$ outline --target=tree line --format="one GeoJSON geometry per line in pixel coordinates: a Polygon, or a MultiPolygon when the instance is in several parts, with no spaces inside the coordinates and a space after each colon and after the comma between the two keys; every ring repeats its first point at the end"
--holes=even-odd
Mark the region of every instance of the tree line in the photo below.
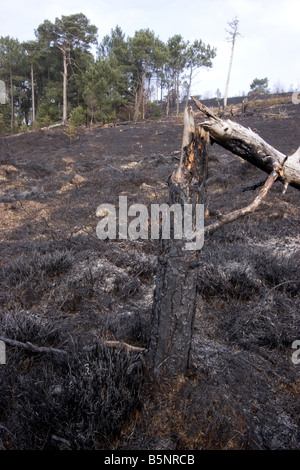
{"type": "Polygon", "coordinates": [[[127,37],[118,25],[98,43],[97,39],[98,29],[81,13],[55,19],[53,23],[46,19],[35,31],[35,40],[21,42],[9,36],[0,38],[0,80],[5,83],[6,97],[5,104],[0,102],[0,129],[13,132],[23,127],[61,122],[66,123],[71,118],[76,124],[97,122],[104,123],[119,120],[139,120],[147,116],[160,117],[163,111],[167,116],[171,106],[175,107],[177,116],[183,88],[186,99],[189,95],[193,79],[201,67],[212,67],[212,61],[216,54],[216,49],[200,40],[196,40],[192,43],[184,40],[179,33],[164,42],[149,29],[138,30],[132,37],[127,37]],[[93,45],[97,54],[91,52],[93,45]]]}

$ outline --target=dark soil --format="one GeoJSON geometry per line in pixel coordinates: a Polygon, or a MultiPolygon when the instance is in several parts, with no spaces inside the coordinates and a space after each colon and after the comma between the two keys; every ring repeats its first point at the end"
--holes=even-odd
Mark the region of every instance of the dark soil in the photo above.
{"type": "MultiPolygon", "coordinates": [[[[201,253],[203,262],[198,271],[198,301],[189,375],[157,385],[150,374],[145,355],[121,347],[109,348],[102,340],[116,340],[146,349],[151,335],[150,322],[157,261],[157,242],[153,240],[98,240],[96,208],[103,203],[118,205],[120,195],[128,196],[128,206],[134,203],[150,204],[168,202],[167,179],[178,163],[183,127],[181,117],[164,120],[79,130],[71,140],[59,129],[2,138],[0,152],[0,201],[1,223],[0,335],[18,341],[67,351],[67,356],[41,354],[10,346],[6,347],[6,365],[0,365],[0,449],[147,449],[151,450],[252,449],[300,450],[299,418],[300,414],[300,366],[292,362],[293,342],[300,339],[300,236],[299,192],[291,187],[283,197],[281,183],[276,183],[257,212],[222,228],[206,239],[201,253]]],[[[210,215],[206,222],[213,222],[219,212],[228,212],[246,205],[255,198],[258,190],[242,191],[266,178],[264,173],[214,144],[210,150],[208,186],[210,215]]],[[[231,118],[254,130],[271,145],[289,155],[300,146],[300,107],[289,102],[270,106],[253,107],[246,115],[239,111],[231,118]]]]}

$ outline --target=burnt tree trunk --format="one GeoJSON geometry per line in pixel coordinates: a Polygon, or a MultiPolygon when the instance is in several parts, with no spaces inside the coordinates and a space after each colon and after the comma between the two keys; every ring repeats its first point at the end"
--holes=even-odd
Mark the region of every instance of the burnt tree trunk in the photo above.
{"type": "MultiPolygon", "coordinates": [[[[179,239],[174,239],[174,226],[171,225],[171,235],[169,240],[160,238],[157,273],[152,315],[151,337],[149,349],[149,357],[152,368],[156,376],[176,376],[187,373],[189,361],[189,355],[194,323],[196,300],[197,278],[197,267],[200,250],[186,250],[187,240],[183,238],[179,239]]],[[[186,204],[192,205],[193,213],[193,227],[195,223],[196,204],[205,204],[209,134],[201,127],[195,129],[191,108],[186,108],[184,132],[181,159],[177,170],[173,172],[168,181],[169,189],[169,205],[179,204],[183,211],[186,204]]]]}

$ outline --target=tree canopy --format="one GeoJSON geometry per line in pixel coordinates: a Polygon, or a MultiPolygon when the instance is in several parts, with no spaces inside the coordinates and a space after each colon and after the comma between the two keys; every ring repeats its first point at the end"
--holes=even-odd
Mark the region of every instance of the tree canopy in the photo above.
{"type": "Polygon", "coordinates": [[[205,44],[199,39],[192,44],[184,40],[181,35],[175,35],[165,43],[150,29],[137,30],[132,37],[127,37],[118,25],[98,43],[98,30],[83,13],[56,18],[53,23],[47,19],[34,30],[36,39],[22,43],[11,37],[0,37],[0,79],[5,85],[7,99],[0,102],[0,132],[13,132],[22,127],[60,122],[67,123],[74,109],[79,108],[80,114],[85,113],[87,123],[99,122],[103,123],[117,120],[135,120],[169,113],[169,108],[173,106],[178,116],[180,102],[188,98],[193,79],[202,67],[212,67],[212,61],[216,54],[215,48],[205,44]],[[157,112],[158,107],[162,110],[157,112]]]}
{"type": "Polygon", "coordinates": [[[267,77],[262,79],[255,78],[250,85],[250,90],[249,94],[267,94],[269,93],[268,84],[269,82],[267,77]]]}

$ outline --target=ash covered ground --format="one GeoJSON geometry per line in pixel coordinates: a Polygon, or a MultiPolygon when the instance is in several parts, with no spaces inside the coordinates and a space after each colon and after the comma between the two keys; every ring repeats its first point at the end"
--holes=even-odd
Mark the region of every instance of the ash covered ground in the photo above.
{"type": "MultiPolygon", "coordinates": [[[[67,355],[41,354],[14,346],[6,346],[6,365],[0,365],[0,446],[5,449],[37,450],[72,449],[133,449],[158,450],[247,449],[299,450],[300,382],[300,366],[292,362],[292,343],[300,338],[300,236],[299,191],[290,187],[284,196],[281,183],[276,183],[259,209],[250,215],[222,228],[206,239],[201,254],[202,263],[198,270],[198,298],[189,374],[157,385],[140,354],[120,347],[108,348],[102,340],[120,341],[146,349],[151,333],[150,323],[158,252],[157,240],[98,240],[96,209],[102,203],[118,205],[119,195],[127,196],[129,205],[135,203],[149,204],[168,202],[167,178],[178,164],[183,127],[181,118],[158,120],[79,130],[71,141],[60,128],[2,138],[0,150],[1,275],[0,286],[0,335],[17,341],[64,350],[67,355]]],[[[219,212],[228,212],[247,205],[259,191],[242,191],[266,178],[263,172],[215,144],[210,148],[208,185],[209,224],[219,212]]],[[[259,106],[244,114],[237,110],[231,119],[251,128],[270,144],[285,154],[293,154],[300,144],[300,105],[288,103],[259,106]]]]}

